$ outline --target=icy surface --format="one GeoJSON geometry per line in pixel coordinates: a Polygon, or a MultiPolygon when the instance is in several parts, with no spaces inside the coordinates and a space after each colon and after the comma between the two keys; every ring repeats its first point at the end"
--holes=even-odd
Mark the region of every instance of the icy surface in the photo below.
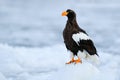
{"type": "Polygon", "coordinates": [[[119,50],[120,48],[120,12],[120,0],[64,0],[10,0],[0,0],[0,80],[120,80],[120,54],[119,50]],[[62,32],[64,28],[67,18],[61,16],[61,12],[69,8],[75,10],[77,16],[77,20],[80,27],[86,30],[89,35],[93,40],[97,48],[98,52],[101,61],[100,65],[95,65],[83,59],[83,64],[79,64],[77,65],[73,64],[69,65],[65,65],[66,62],[70,60],[69,56],[69,52],[67,52],[65,47],[63,43],[62,32]]]}
{"type": "Polygon", "coordinates": [[[65,48],[64,49],[64,45],[57,45],[49,47],[41,48],[33,48],[17,47],[13,47],[6,45],[4,45],[0,44],[0,50],[1,48],[0,55],[0,80],[2,79],[3,80],[82,80],[80,79],[85,80],[119,80],[120,70],[119,71],[120,61],[120,56],[118,55],[114,55],[102,52],[99,52],[101,61],[101,64],[99,65],[95,65],[83,59],[83,63],[81,64],[74,64],[66,65],[65,62],[67,62],[69,59],[69,55],[65,48]]]}

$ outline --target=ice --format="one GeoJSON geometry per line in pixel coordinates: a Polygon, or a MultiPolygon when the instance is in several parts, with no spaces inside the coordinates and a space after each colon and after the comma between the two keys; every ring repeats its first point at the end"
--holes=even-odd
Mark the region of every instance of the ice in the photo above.
{"type": "Polygon", "coordinates": [[[59,71],[58,72],[57,77],[56,75],[56,79],[61,80],[93,80],[95,77],[96,76],[98,75],[100,71],[94,66],[86,62],[87,63],[80,64],[76,64],[78,65],[72,64],[73,65],[69,64],[71,65],[66,65],[64,68],[59,71]]]}
{"type": "Polygon", "coordinates": [[[13,47],[8,45],[2,44],[0,44],[1,51],[0,52],[0,73],[1,71],[0,77],[4,78],[2,79],[5,80],[44,80],[78,80],[82,79],[83,80],[107,80],[105,79],[114,80],[119,80],[120,71],[119,68],[120,60],[118,55],[114,55],[103,52],[98,52],[100,56],[101,63],[99,65],[95,65],[91,63],[84,59],[82,64],[69,64],[71,65],[64,64],[71,59],[69,57],[69,52],[66,51],[65,46],[60,44],[49,47],[39,48],[35,48],[17,47],[13,47]]]}

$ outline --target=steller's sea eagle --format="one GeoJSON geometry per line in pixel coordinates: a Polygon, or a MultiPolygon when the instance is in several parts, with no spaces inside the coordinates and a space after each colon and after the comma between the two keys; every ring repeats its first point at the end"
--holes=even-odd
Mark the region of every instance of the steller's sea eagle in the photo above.
{"type": "Polygon", "coordinates": [[[73,10],[69,9],[65,10],[67,11],[62,12],[62,16],[67,16],[68,19],[65,27],[63,33],[64,42],[66,46],[67,50],[69,50],[72,54],[71,60],[65,64],[76,63],[82,63],[82,61],[78,53],[83,54],[85,54],[85,57],[83,57],[87,59],[89,57],[90,59],[96,61],[94,60],[98,60],[98,55],[95,47],[93,42],[86,32],[82,29],[81,29],[77,23],[76,18],[76,14],[73,10]],[[73,58],[76,56],[77,56],[77,59],[73,58]]]}

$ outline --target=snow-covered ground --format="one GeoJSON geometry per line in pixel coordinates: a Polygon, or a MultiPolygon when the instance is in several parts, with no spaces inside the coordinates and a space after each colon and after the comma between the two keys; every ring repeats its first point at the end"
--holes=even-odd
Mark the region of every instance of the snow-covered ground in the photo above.
{"type": "Polygon", "coordinates": [[[0,80],[120,80],[120,55],[119,51],[120,47],[120,26],[120,0],[64,0],[10,0],[0,0],[0,80]],[[69,59],[69,53],[66,49],[63,43],[62,32],[64,28],[65,24],[67,18],[61,16],[61,12],[69,8],[74,9],[77,14],[77,19],[80,26],[87,31],[90,36],[93,40],[97,48],[98,52],[101,61],[100,65],[95,65],[90,63],[83,59],[83,64],[71,65],[64,65],[69,59]]]}
{"type": "Polygon", "coordinates": [[[113,55],[108,53],[100,52],[99,51],[101,61],[100,65],[96,65],[96,66],[90,63],[85,60],[84,59],[82,64],[77,64],[65,65],[65,61],[66,63],[69,59],[69,54],[64,47],[64,45],[55,45],[50,47],[40,48],[35,48],[17,47],[11,47],[7,45],[4,45],[0,44],[0,80],[119,80],[120,70],[119,71],[120,63],[120,56],[118,55],[113,55]]]}

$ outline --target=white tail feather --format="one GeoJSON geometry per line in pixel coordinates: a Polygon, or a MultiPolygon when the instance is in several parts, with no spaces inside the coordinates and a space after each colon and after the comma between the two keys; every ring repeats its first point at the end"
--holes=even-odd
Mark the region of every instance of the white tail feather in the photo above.
{"type": "Polygon", "coordinates": [[[85,59],[98,65],[100,64],[100,62],[99,58],[96,54],[92,55],[89,55],[87,51],[85,49],[82,53],[80,50],[78,56],[83,59],[85,59]]]}

